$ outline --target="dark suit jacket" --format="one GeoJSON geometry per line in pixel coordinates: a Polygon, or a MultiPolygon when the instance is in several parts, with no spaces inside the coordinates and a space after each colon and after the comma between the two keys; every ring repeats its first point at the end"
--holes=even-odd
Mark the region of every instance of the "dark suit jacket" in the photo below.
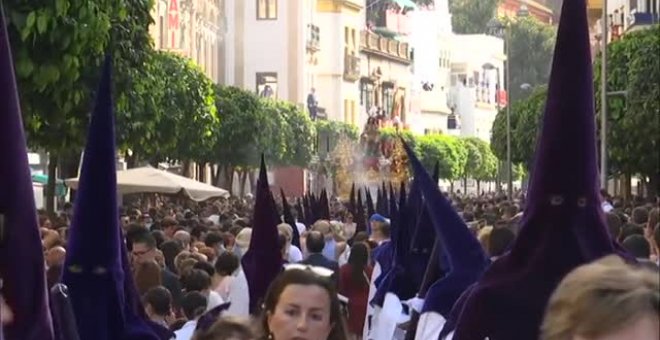
{"type": "Polygon", "coordinates": [[[162,285],[169,290],[172,296],[172,303],[174,308],[177,309],[180,305],[181,300],[182,296],[182,287],[180,282],[178,276],[168,270],[168,269],[164,268],[161,272],[162,285]]]}
{"type": "Polygon", "coordinates": [[[325,256],[320,253],[311,254],[304,260],[301,263],[306,265],[313,266],[323,267],[331,270],[335,273],[332,275],[332,279],[336,284],[338,281],[338,274],[337,274],[339,267],[337,262],[332,260],[327,259],[325,256]]]}

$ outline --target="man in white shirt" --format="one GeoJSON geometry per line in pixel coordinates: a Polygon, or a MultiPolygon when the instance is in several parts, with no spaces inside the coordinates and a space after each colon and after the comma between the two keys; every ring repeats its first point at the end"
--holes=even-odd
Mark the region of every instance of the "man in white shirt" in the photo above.
{"type": "Polygon", "coordinates": [[[205,312],[207,304],[207,299],[202,293],[194,291],[185,294],[181,302],[181,306],[187,321],[179,330],[175,331],[175,336],[176,340],[190,340],[194,333],[196,327],[198,318],[205,312]]]}
{"type": "Polygon", "coordinates": [[[190,292],[196,291],[201,293],[205,298],[207,302],[206,311],[210,310],[224,303],[224,301],[220,295],[212,289],[212,281],[210,275],[202,269],[194,269],[183,278],[185,291],[190,292]]]}

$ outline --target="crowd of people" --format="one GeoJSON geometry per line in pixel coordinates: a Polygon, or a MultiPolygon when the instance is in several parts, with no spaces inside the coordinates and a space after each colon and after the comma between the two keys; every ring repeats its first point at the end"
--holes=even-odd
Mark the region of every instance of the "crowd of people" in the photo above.
{"type": "MultiPolygon", "coordinates": [[[[233,278],[239,270],[241,257],[249,247],[254,201],[250,195],[245,200],[234,197],[198,203],[169,200],[165,197],[145,202],[156,202],[153,207],[137,198],[120,211],[123,232],[131,259],[132,273],[149,319],[168,328],[175,339],[255,339],[264,332],[286,332],[262,319],[223,317],[205,333],[193,335],[199,318],[205,313],[229,301],[233,278]]],[[[336,293],[346,298],[344,308],[334,318],[346,320],[345,338],[362,338],[367,309],[370,283],[374,265],[374,249],[391,239],[389,218],[377,213],[368,218],[370,234],[364,231],[356,233],[356,224],[347,203],[333,197],[330,201],[331,220],[319,220],[309,226],[297,220],[293,226],[283,222],[277,225],[282,261],[288,264],[297,263],[315,268],[327,268],[328,285],[318,284],[328,292],[328,302],[335,302],[336,293]],[[297,229],[300,239],[300,247],[293,244],[293,228],[297,229]]],[[[510,201],[504,195],[484,194],[479,196],[452,195],[453,206],[482,246],[485,253],[494,261],[508,250],[515,239],[525,202],[522,196],[510,201]]],[[[659,209],[656,203],[637,196],[626,203],[619,197],[611,198],[603,192],[605,198],[603,206],[610,234],[642,265],[657,274],[660,237],[659,209]]],[[[67,204],[59,216],[51,219],[42,211],[39,219],[44,247],[49,288],[59,282],[66,252],[66,235],[72,215],[71,205],[67,204]]],[[[279,281],[283,286],[289,280],[306,281],[305,273],[283,275],[279,281]]],[[[612,269],[604,264],[598,275],[624,270],[625,265],[619,263],[612,269]]],[[[264,300],[266,309],[275,307],[280,298],[273,301],[264,300]]],[[[284,291],[273,282],[270,291],[284,291]]],[[[304,303],[322,300],[302,298],[304,303]]]]}

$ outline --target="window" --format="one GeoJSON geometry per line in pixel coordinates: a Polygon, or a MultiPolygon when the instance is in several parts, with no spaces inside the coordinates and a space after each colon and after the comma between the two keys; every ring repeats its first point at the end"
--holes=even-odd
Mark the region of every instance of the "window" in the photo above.
{"type": "Polygon", "coordinates": [[[277,73],[273,72],[260,72],[256,74],[256,90],[257,94],[261,97],[268,98],[277,98],[278,96],[277,89],[278,91],[277,73]]]}
{"type": "Polygon", "coordinates": [[[277,0],[257,0],[257,20],[277,20],[277,0]]]}
{"type": "Polygon", "coordinates": [[[363,78],[360,82],[360,104],[365,107],[366,111],[368,112],[374,104],[374,86],[367,78],[363,78]]]}
{"type": "Polygon", "coordinates": [[[394,99],[394,89],[393,84],[385,81],[382,85],[382,109],[386,116],[391,117],[394,99]]]}

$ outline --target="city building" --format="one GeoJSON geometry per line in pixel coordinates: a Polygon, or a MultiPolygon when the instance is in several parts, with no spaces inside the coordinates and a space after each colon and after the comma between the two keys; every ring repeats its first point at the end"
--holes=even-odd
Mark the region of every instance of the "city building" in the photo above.
{"type": "Polygon", "coordinates": [[[410,102],[410,97],[413,79],[411,70],[412,56],[408,36],[411,29],[409,12],[416,10],[416,6],[410,1],[398,0],[393,2],[379,1],[368,1],[366,9],[366,24],[360,32],[359,40],[360,62],[359,97],[360,117],[358,125],[362,126],[366,122],[368,117],[376,117],[386,125],[396,125],[403,127],[409,123],[407,118],[410,102]]]}
{"type": "Polygon", "coordinates": [[[220,46],[224,33],[224,13],[222,12],[221,1],[215,0],[157,0],[152,11],[154,23],[149,29],[157,49],[175,52],[194,60],[204,71],[207,76],[216,82],[220,81],[220,46]]]}
{"type": "MultiPolygon", "coordinates": [[[[656,24],[660,24],[660,0],[608,0],[608,9],[609,41],[617,40],[626,33],[644,28],[656,24]]],[[[596,24],[601,25],[600,18],[596,24]]]]}
{"type": "Polygon", "coordinates": [[[526,11],[531,16],[546,24],[554,24],[554,15],[552,9],[537,1],[529,0],[502,0],[499,5],[497,11],[498,16],[502,16],[506,17],[515,18],[521,10],[526,11]]]}
{"type": "MultiPolygon", "coordinates": [[[[608,0],[607,4],[608,22],[607,42],[615,41],[627,33],[633,31],[645,28],[655,24],[660,24],[660,0],[608,0]]],[[[588,11],[590,27],[592,48],[592,56],[596,56],[602,48],[602,26],[603,0],[588,0],[588,11]]]]}
{"type": "Polygon", "coordinates": [[[493,36],[481,35],[453,35],[451,70],[451,83],[450,106],[457,117],[457,128],[460,132],[460,136],[467,137],[477,137],[490,143],[492,125],[499,108],[506,105],[506,91],[504,91],[504,62],[506,57],[503,53],[504,43],[502,39],[493,36]]]}
{"type": "Polygon", "coordinates": [[[320,48],[323,52],[319,54],[317,70],[314,84],[322,109],[325,113],[325,117],[329,120],[342,121],[349,124],[359,125],[361,122],[359,101],[360,57],[360,31],[364,26],[364,12],[365,0],[318,0],[317,5],[317,17],[318,28],[323,34],[323,38],[320,42],[320,48]]]}
{"type": "Polygon", "coordinates": [[[408,124],[411,131],[417,134],[448,132],[448,119],[452,111],[448,104],[450,85],[452,26],[447,0],[436,0],[433,6],[419,9],[410,13],[412,24],[410,41],[413,49],[414,58],[413,65],[413,82],[411,88],[411,100],[408,124]]]}
{"type": "MultiPolygon", "coordinates": [[[[287,101],[297,104],[306,111],[307,97],[312,94],[312,90],[316,85],[316,77],[322,52],[333,53],[323,50],[322,44],[324,32],[319,28],[317,6],[323,6],[323,1],[249,0],[224,0],[222,4],[226,18],[227,33],[220,47],[221,57],[219,71],[220,83],[240,87],[254,92],[260,96],[287,101]]],[[[299,195],[307,190],[310,173],[299,167],[272,168],[272,186],[283,188],[287,194],[299,195]]],[[[313,96],[318,103],[318,113],[321,118],[325,118],[329,111],[325,109],[327,100],[323,91],[316,91],[313,96]]],[[[333,112],[329,114],[340,115],[342,113],[333,112]]]]}
{"type": "Polygon", "coordinates": [[[320,33],[314,23],[316,12],[316,1],[252,0],[224,0],[224,8],[227,19],[227,32],[221,48],[222,59],[220,68],[221,82],[254,91],[261,96],[285,100],[302,105],[314,82],[314,69],[317,64],[320,40],[320,33]]]}

